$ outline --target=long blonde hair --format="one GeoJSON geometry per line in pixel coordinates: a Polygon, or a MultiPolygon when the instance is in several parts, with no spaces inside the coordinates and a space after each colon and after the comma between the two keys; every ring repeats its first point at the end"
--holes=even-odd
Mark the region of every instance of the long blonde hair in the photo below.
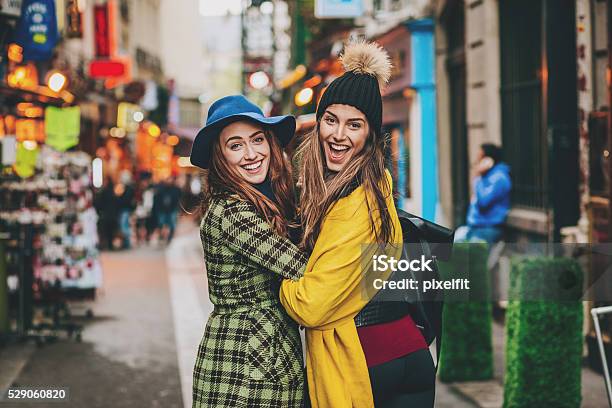
{"type": "Polygon", "coordinates": [[[371,130],[361,151],[354,157],[337,174],[326,171],[324,152],[319,139],[320,120],[313,131],[307,135],[299,147],[296,154],[301,161],[300,166],[300,178],[303,183],[300,194],[300,212],[303,236],[300,246],[307,251],[312,251],[320,232],[323,221],[333,204],[344,195],[351,184],[356,182],[364,187],[366,194],[366,204],[368,208],[372,230],[379,244],[389,243],[394,233],[392,220],[387,206],[386,199],[392,192],[385,174],[385,161],[384,152],[386,140],[383,134],[371,130]],[[379,212],[380,224],[378,228],[374,212],[379,212]]]}

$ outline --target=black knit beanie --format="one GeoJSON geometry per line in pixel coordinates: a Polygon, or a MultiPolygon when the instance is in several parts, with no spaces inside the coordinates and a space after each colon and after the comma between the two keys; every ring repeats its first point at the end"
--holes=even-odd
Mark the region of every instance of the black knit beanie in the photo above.
{"type": "Polygon", "coordinates": [[[321,118],[327,108],[334,104],[343,104],[352,106],[360,110],[366,117],[372,130],[377,133],[381,133],[382,123],[382,106],[381,87],[389,80],[391,66],[388,55],[381,47],[374,43],[356,42],[346,46],[345,51],[341,58],[346,72],[341,76],[332,81],[324,92],[318,105],[316,113],[317,122],[321,118]]]}

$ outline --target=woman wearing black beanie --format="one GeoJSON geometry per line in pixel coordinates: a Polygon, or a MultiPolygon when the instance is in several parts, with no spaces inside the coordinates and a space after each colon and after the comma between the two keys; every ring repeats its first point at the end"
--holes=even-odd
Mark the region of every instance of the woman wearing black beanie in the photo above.
{"type": "Polygon", "coordinates": [[[314,408],[339,407],[433,407],[435,371],[425,340],[409,315],[395,320],[356,318],[372,297],[363,296],[365,277],[363,260],[364,244],[373,243],[382,247],[401,247],[403,241],[400,223],[392,198],[391,178],[384,161],[385,138],[382,132],[382,104],[381,89],[389,79],[391,66],[387,53],[375,43],[357,42],[347,45],[341,58],[346,72],[328,85],[317,107],[315,130],[304,139],[297,152],[301,160],[299,171],[302,184],[300,195],[300,214],[303,231],[301,246],[310,256],[304,276],[297,281],[284,280],[280,292],[281,302],[291,317],[305,327],[308,347],[307,371],[311,402],[314,408]]]}

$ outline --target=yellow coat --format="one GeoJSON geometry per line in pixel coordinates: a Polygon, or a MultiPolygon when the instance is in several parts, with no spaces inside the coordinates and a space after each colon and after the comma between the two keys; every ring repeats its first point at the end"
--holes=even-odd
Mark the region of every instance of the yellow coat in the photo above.
{"type": "MultiPolygon", "coordinates": [[[[353,319],[367,303],[373,294],[369,286],[367,295],[365,290],[363,265],[372,265],[372,245],[363,245],[376,242],[365,201],[366,195],[364,188],[360,186],[348,196],[337,201],[333,206],[323,222],[320,234],[308,262],[304,276],[299,281],[283,280],[280,292],[281,302],[291,317],[306,328],[307,350],[306,363],[310,397],[313,408],[370,408],[374,406],[367,366],[353,319]]],[[[385,253],[399,258],[401,252],[402,232],[392,196],[386,198],[394,229],[392,242],[397,244],[386,249],[385,253]]],[[[387,173],[387,178],[391,184],[391,176],[387,173]]],[[[382,278],[388,278],[388,273],[382,278]]]]}

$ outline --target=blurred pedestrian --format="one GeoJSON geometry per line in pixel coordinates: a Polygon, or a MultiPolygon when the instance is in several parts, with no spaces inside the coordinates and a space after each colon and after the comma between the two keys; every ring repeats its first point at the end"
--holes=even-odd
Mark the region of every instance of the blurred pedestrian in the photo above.
{"type": "Polygon", "coordinates": [[[113,250],[113,241],[117,232],[118,220],[118,214],[117,199],[115,195],[115,185],[112,179],[107,176],[103,186],[96,194],[94,200],[94,206],[99,216],[98,221],[98,229],[100,236],[99,242],[102,249],[113,250]]]}
{"type": "Polygon", "coordinates": [[[510,194],[512,186],[509,166],[502,161],[502,151],[500,147],[493,144],[486,143],[481,145],[478,155],[478,162],[474,169],[475,175],[473,183],[473,193],[467,216],[467,224],[458,228],[455,234],[455,241],[483,241],[491,244],[499,241],[502,237],[504,224],[510,209],[510,194]]]}
{"type": "Polygon", "coordinates": [[[161,182],[157,189],[154,201],[154,205],[157,216],[157,226],[159,230],[161,240],[168,244],[172,240],[176,228],[182,190],[176,184],[176,179],[172,177],[161,182]]]}
{"type": "Polygon", "coordinates": [[[283,279],[279,299],[291,317],[306,328],[308,381],[311,405],[316,408],[332,407],[347,408],[433,407],[435,396],[435,367],[426,342],[406,307],[396,313],[385,313],[375,302],[369,307],[377,271],[364,267],[364,260],[382,252],[387,256],[399,258],[401,253],[402,230],[393,199],[391,174],[384,167],[385,136],[382,130],[383,106],[381,91],[389,79],[391,68],[388,53],[377,44],[359,41],[346,45],[342,58],[345,73],[333,80],[322,95],[316,110],[316,127],[304,139],[298,150],[302,160],[299,166],[302,185],[300,196],[300,216],[304,232],[300,246],[311,254],[304,275],[298,280],[283,279]]]}
{"type": "Polygon", "coordinates": [[[117,200],[119,226],[122,237],[122,249],[131,249],[131,236],[132,232],[131,223],[131,216],[135,208],[135,190],[132,181],[132,173],[128,170],[123,170],[120,175],[120,182],[115,187],[115,193],[117,200]]]}
{"type": "Polygon", "coordinates": [[[137,237],[140,244],[149,242],[152,231],[154,227],[151,221],[152,217],[155,189],[150,178],[147,178],[142,180],[140,187],[140,198],[138,201],[135,212],[137,237]]]}

